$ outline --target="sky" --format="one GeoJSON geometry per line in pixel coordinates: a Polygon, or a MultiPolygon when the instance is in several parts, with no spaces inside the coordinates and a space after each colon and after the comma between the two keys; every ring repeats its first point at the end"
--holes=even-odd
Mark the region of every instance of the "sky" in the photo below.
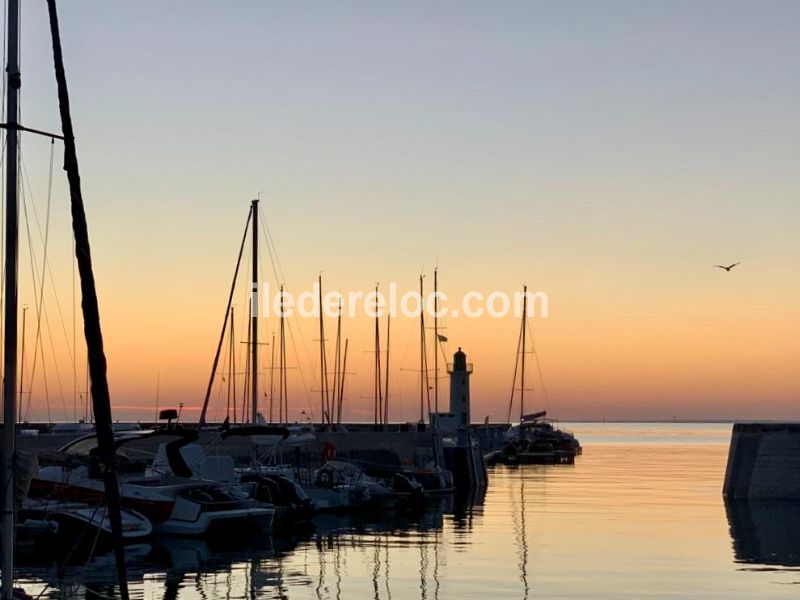
{"type": "MultiPolygon", "coordinates": [[[[74,0],[60,3],[62,36],[99,292],[115,418],[152,419],[156,408],[184,403],[185,418],[194,419],[205,393],[249,202],[258,194],[284,276],[275,276],[265,254],[264,282],[302,292],[322,273],[325,289],[368,291],[378,282],[412,290],[438,266],[441,289],[456,300],[470,290],[515,292],[525,284],[548,295],[549,316],[531,320],[535,346],[525,411],[546,408],[560,419],[800,419],[800,307],[800,238],[800,69],[800,5],[792,1],[658,2],[251,2],[74,0]],[[729,274],[711,265],[743,262],[729,274]]],[[[44,304],[41,359],[22,391],[30,397],[29,419],[65,420],[81,413],[74,394],[85,389],[83,360],[72,366],[73,299],[67,191],[56,146],[44,304]]],[[[507,419],[520,321],[511,317],[446,320],[447,356],[462,346],[472,362],[472,419],[507,419]]],[[[59,131],[45,3],[23,3],[22,120],[29,127],[59,131]]],[[[29,306],[29,332],[36,330],[34,281],[41,266],[50,165],[50,141],[28,136],[23,141],[28,237],[21,243],[21,301],[29,306]]],[[[419,416],[418,323],[411,318],[393,320],[390,356],[390,419],[413,420],[419,416]]],[[[289,348],[290,418],[318,415],[317,321],[296,319],[289,348]]],[[[372,322],[361,316],[343,324],[350,344],[344,417],[371,421],[372,322]]],[[[246,291],[242,286],[235,299],[237,343],[245,339],[246,291]]],[[[216,386],[210,416],[224,417],[227,389],[216,386]]],[[[262,349],[263,393],[268,391],[270,346],[262,349]]],[[[277,321],[263,318],[261,338],[270,341],[277,321]]],[[[25,368],[32,371],[34,333],[29,333],[25,368]]],[[[440,395],[447,397],[447,374],[441,372],[440,395]]],[[[245,346],[238,343],[237,364],[243,367],[245,346]]]]}

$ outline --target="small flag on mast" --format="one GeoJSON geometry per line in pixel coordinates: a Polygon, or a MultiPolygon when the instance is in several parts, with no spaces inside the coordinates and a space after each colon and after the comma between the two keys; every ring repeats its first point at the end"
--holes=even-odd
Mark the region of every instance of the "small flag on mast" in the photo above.
{"type": "Polygon", "coordinates": [[[445,336],[441,334],[437,334],[438,341],[441,342],[447,342],[448,340],[449,339],[445,336]]]}

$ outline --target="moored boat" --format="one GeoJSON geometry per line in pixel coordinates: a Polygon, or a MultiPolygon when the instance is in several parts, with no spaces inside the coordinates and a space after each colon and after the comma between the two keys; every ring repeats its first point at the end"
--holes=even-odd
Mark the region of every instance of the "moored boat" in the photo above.
{"type": "MultiPolygon", "coordinates": [[[[202,536],[243,531],[265,530],[271,527],[275,512],[274,506],[254,500],[249,488],[236,483],[232,457],[206,456],[196,443],[197,433],[183,430],[165,431],[123,435],[114,442],[120,471],[120,493],[123,506],[140,512],[152,521],[156,533],[175,535],[202,536]]],[[[98,504],[105,500],[98,466],[92,459],[97,440],[93,436],[85,436],[63,447],[54,462],[51,455],[44,459],[51,464],[41,466],[31,485],[31,496],[38,498],[52,498],[98,504]]]]}

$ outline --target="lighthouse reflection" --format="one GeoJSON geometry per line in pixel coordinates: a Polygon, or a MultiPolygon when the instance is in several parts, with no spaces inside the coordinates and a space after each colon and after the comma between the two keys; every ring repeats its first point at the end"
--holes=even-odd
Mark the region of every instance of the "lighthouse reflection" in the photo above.
{"type": "Polygon", "coordinates": [[[726,500],[726,511],[730,529],[735,560],[740,563],[790,567],[800,567],[800,502],[784,500],[726,500]]]}

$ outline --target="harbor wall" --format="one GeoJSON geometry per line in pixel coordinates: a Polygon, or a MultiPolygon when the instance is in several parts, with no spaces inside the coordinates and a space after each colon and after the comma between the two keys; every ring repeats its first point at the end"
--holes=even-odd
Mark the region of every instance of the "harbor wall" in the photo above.
{"type": "Polygon", "coordinates": [[[769,499],[800,499],[800,423],[745,422],[747,423],[734,423],[723,490],[723,494],[728,498],[769,499]]]}

